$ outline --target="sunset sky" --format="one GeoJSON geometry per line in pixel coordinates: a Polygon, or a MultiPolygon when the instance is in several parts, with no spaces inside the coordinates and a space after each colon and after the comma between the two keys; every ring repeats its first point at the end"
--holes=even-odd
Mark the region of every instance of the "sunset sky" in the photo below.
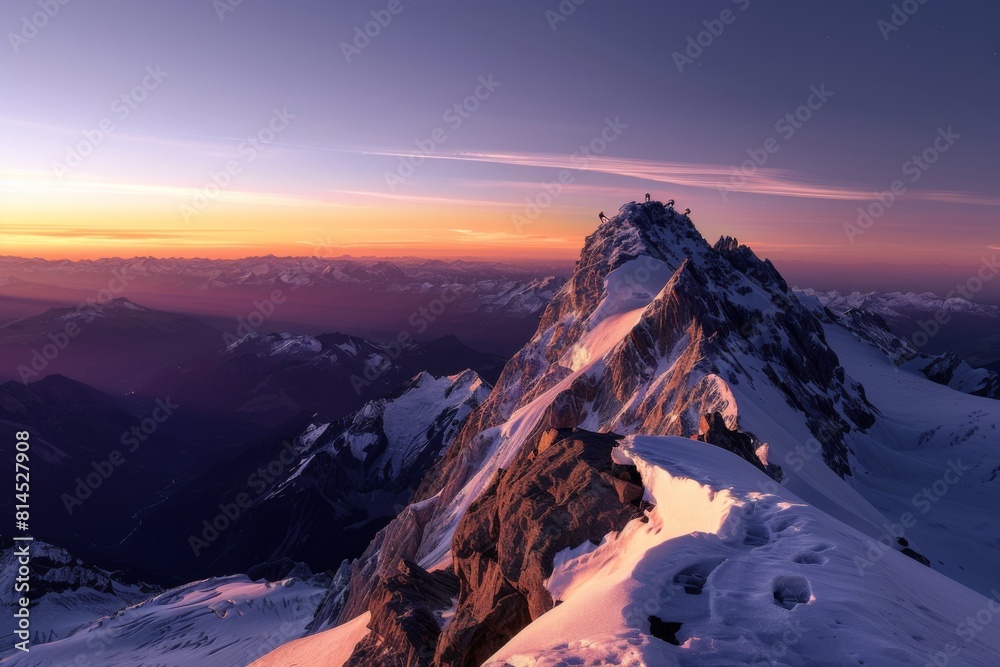
{"type": "Polygon", "coordinates": [[[928,1],[894,26],[892,2],[850,1],[830,3],[748,0],[628,2],[585,1],[566,17],[557,0],[492,2],[189,0],[69,0],[48,18],[36,0],[7,0],[0,9],[4,43],[0,48],[0,254],[62,258],[147,255],[217,257],[312,254],[319,243],[351,254],[494,257],[572,257],[598,216],[650,191],[658,200],[676,199],[710,240],[729,233],[768,257],[841,263],[977,264],[980,256],[1000,246],[997,117],[1000,62],[995,3],[928,1]],[[898,179],[905,188],[867,230],[850,239],[845,227],[898,179]],[[354,41],[374,12],[391,18],[373,39],[354,41]],[[752,154],[767,156],[763,165],[733,181],[752,154]],[[421,152],[431,155],[401,177],[400,162],[421,152]],[[936,161],[925,170],[911,162],[927,150],[936,161]],[[782,120],[812,102],[805,122],[782,120]],[[547,204],[536,212],[527,208],[531,199],[547,204]],[[580,156],[585,145],[600,154],[580,156]]]}

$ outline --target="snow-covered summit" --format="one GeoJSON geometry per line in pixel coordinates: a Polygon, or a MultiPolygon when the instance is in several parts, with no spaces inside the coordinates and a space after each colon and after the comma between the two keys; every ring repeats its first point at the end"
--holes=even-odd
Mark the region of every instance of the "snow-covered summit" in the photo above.
{"type": "MultiPolygon", "coordinates": [[[[674,436],[703,440],[693,448],[717,445],[719,458],[737,461],[714,469],[712,479],[722,488],[747,486],[742,470],[767,471],[776,490],[772,509],[799,502],[814,508],[775,531],[795,530],[810,538],[795,545],[829,544],[850,558],[913,507],[914,494],[933,486],[958,456],[970,470],[948,487],[948,502],[926,503],[936,514],[883,541],[877,556],[879,576],[900,576],[886,588],[904,604],[929,606],[920,589],[951,586],[965,602],[944,611],[943,625],[958,625],[962,613],[988,601],[962,585],[987,593],[992,575],[983,565],[1000,531],[1000,522],[980,511],[1000,499],[987,480],[1000,461],[989,440],[1000,426],[1000,403],[959,393],[895,366],[876,342],[857,338],[849,329],[797,297],[771,263],[728,236],[711,246],[695,229],[690,219],[657,202],[632,203],[588,237],[573,275],[547,306],[535,335],[506,366],[489,398],[469,418],[441,463],[424,479],[418,497],[383,533],[354,568],[349,598],[340,619],[343,623],[369,611],[382,629],[384,591],[370,573],[393,573],[399,564],[442,573],[453,563],[456,531],[469,512],[479,512],[524,448],[534,446],[547,429],[583,429],[594,432],[656,437],[647,447],[686,451],[674,436]],[[946,526],[967,525],[971,516],[979,528],[964,530],[958,542],[946,526]]],[[[715,639],[737,652],[718,656],[721,664],[731,664],[735,654],[746,660],[774,639],[760,623],[746,625],[746,642],[692,606],[687,620],[668,616],[669,606],[644,616],[627,610],[657,592],[629,588],[586,599],[581,608],[601,603],[620,625],[603,629],[580,618],[572,629],[546,619],[571,613],[566,604],[547,611],[476,596],[489,582],[472,580],[463,588],[458,604],[465,628],[499,648],[518,618],[545,641],[557,641],[560,653],[515,651],[507,662],[521,665],[555,664],[546,655],[572,662],[593,658],[585,647],[611,641],[605,661],[638,665],[698,664],[689,646],[671,647],[665,627],[651,622],[689,625],[699,651],[710,651],[715,639]],[[671,654],[673,662],[658,662],[640,651],[654,636],[656,656],[671,654]]],[[[734,556],[727,545],[697,535],[718,532],[719,525],[698,527],[685,517],[685,503],[719,494],[717,489],[678,499],[659,493],[663,477],[649,465],[639,464],[649,453],[631,459],[640,472],[647,499],[685,530],[650,551],[632,552],[644,565],[671,576],[688,539],[706,548],[701,560],[718,562],[734,556]]],[[[814,594],[806,574],[769,568],[764,547],[770,533],[749,523],[744,532],[752,556],[747,567],[730,571],[737,581],[759,570],[763,577],[752,601],[768,601],[764,619],[809,604],[814,594]]],[[[864,660],[910,659],[925,648],[901,635],[883,639],[868,612],[852,615],[837,635],[861,648],[864,660]]],[[[434,665],[472,664],[484,648],[469,640],[438,644],[434,665]]],[[[423,649],[392,633],[364,642],[390,656],[423,649]]],[[[930,616],[898,626],[918,630],[934,647],[948,642],[946,631],[930,635],[930,616]]],[[[851,584],[858,593],[867,587],[850,579],[839,553],[830,589],[851,584]]],[[[693,474],[681,456],[670,461],[671,476],[693,474]]],[[[463,535],[492,534],[491,525],[465,526],[463,535]]],[[[519,549],[520,544],[498,545],[483,537],[482,549],[519,549]]],[[[726,588],[718,605],[741,589],[736,585],[726,588]]],[[[587,575],[573,585],[601,587],[587,575]]],[[[646,532],[645,525],[630,526],[623,531],[646,532]]]]}

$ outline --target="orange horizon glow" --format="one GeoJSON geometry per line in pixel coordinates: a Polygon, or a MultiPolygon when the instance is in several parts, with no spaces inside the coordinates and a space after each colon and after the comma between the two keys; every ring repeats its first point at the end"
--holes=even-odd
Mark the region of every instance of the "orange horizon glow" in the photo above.
{"type": "MultiPolygon", "coordinates": [[[[467,180],[456,185],[465,196],[334,189],[302,193],[223,190],[202,208],[190,208],[201,188],[116,182],[74,177],[62,181],[45,172],[0,172],[0,255],[59,260],[90,260],[115,257],[234,259],[267,255],[286,256],[421,257],[436,259],[563,261],[577,259],[585,237],[596,228],[598,209],[613,214],[619,204],[640,198],[649,181],[630,186],[571,183],[555,202],[520,228],[514,220],[525,215],[528,198],[541,193],[546,181],[467,180]]],[[[673,187],[679,201],[694,208],[693,220],[710,243],[722,235],[735,236],[761,256],[778,261],[813,261],[847,266],[874,262],[902,266],[950,263],[963,266],[996,249],[989,245],[952,246],[932,243],[916,234],[900,239],[892,230],[911,221],[934,221],[934,207],[960,201],[959,193],[928,192],[894,209],[856,244],[850,244],[841,227],[852,217],[864,192],[822,185],[770,195],[782,208],[769,208],[746,202],[750,197],[766,204],[770,198],[760,191],[721,199],[711,186],[723,172],[701,165],[674,165],[632,160],[596,160],[591,170],[632,180],[673,182],[702,175],[708,180],[673,187]]],[[[553,156],[488,156],[481,154],[442,158],[473,162],[502,160],[548,168],[565,167],[563,159],[553,156]]],[[[970,197],[963,200],[980,219],[990,216],[996,202],[988,197],[976,202],[970,197]]],[[[762,174],[761,188],[771,188],[784,175],[762,174]]]]}

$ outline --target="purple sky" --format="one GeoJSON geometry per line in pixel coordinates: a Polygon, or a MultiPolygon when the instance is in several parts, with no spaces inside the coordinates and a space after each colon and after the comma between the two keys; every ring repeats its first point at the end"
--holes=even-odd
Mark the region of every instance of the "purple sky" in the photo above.
{"type": "Polygon", "coordinates": [[[995,3],[912,1],[913,15],[894,14],[893,3],[850,1],[834,3],[740,0],[613,3],[587,0],[564,16],[558,2],[326,2],[70,0],[47,17],[37,0],[9,0],[0,8],[3,151],[0,155],[1,253],[39,256],[311,254],[317,247],[361,254],[572,257],[602,211],[649,193],[687,208],[706,237],[733,234],[775,260],[916,265],[945,263],[974,270],[998,243],[998,40],[995,3]],[[368,42],[355,39],[375,11],[385,23],[368,42]],[[858,224],[859,206],[874,214],[858,224]]]}

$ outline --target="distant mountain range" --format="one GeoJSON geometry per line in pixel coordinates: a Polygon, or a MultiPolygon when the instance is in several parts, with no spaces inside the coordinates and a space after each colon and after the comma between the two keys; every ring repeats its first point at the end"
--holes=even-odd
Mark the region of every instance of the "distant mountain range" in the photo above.
{"type": "Polygon", "coordinates": [[[147,278],[168,279],[175,285],[196,289],[210,290],[239,285],[281,286],[317,283],[325,284],[340,283],[370,286],[393,284],[401,289],[420,291],[441,283],[443,277],[451,282],[474,283],[503,277],[529,282],[545,271],[553,275],[566,275],[571,269],[571,262],[536,262],[519,264],[483,261],[426,259],[413,257],[391,258],[349,257],[280,257],[269,255],[236,259],[195,259],[143,257],[90,260],[47,260],[0,255],[0,275],[8,276],[0,282],[0,287],[22,289],[41,284],[62,284],[66,277],[76,277],[78,288],[85,288],[109,275],[122,275],[128,281],[147,278]]]}
{"type": "Polygon", "coordinates": [[[87,261],[52,261],[0,256],[0,320],[25,318],[53,305],[64,306],[121,295],[148,308],[192,315],[221,332],[234,332],[249,319],[260,334],[280,329],[315,334],[334,330],[379,340],[393,339],[402,332],[421,340],[452,334],[479,349],[507,355],[517,349],[536,327],[537,315],[563,283],[569,267],[561,264],[514,264],[452,260],[349,258],[294,258],[269,256],[230,260],[134,258],[87,261]]]}
{"type": "Polygon", "coordinates": [[[966,313],[978,315],[987,318],[1000,319],[1000,306],[976,303],[962,297],[954,296],[947,298],[928,292],[918,294],[912,292],[904,293],[900,292],[884,293],[871,292],[865,293],[858,292],[842,293],[835,290],[823,291],[812,289],[801,289],[800,293],[817,298],[823,305],[838,311],[853,309],[865,310],[884,316],[895,316],[912,312],[931,313],[940,309],[949,313],[966,313]]]}
{"type": "Polygon", "coordinates": [[[360,407],[367,400],[382,396],[419,372],[425,371],[435,375],[451,375],[470,369],[490,380],[495,380],[505,361],[503,357],[474,351],[452,335],[422,343],[385,344],[337,333],[322,334],[314,337],[283,332],[264,335],[252,333],[222,349],[178,364],[155,375],[136,392],[150,398],[169,395],[176,401],[202,413],[253,424],[256,429],[270,429],[302,412],[307,412],[329,420],[339,419],[360,407]]]}
{"type": "Polygon", "coordinates": [[[124,394],[149,379],[151,373],[216,348],[222,343],[216,331],[192,317],[148,308],[137,304],[124,297],[116,297],[103,304],[82,302],[80,306],[51,308],[40,314],[0,323],[0,380],[32,381],[53,374],[61,374],[80,379],[93,386],[116,394],[124,394]]]}
{"type": "Polygon", "coordinates": [[[240,453],[205,470],[148,516],[122,546],[127,553],[146,554],[142,567],[163,573],[161,578],[189,579],[225,572],[244,572],[255,565],[288,559],[309,564],[316,572],[337,567],[344,559],[358,556],[377,531],[409,503],[424,473],[442,456],[468,415],[485,400],[490,388],[473,370],[456,375],[436,377],[422,372],[383,398],[373,400],[349,416],[332,422],[304,418],[290,422],[240,453]],[[232,506],[243,492],[249,501],[224,522],[230,525],[215,538],[210,527],[223,505],[232,506]]]}
{"type": "Polygon", "coordinates": [[[799,293],[816,298],[823,305],[839,313],[854,309],[874,313],[883,318],[896,333],[920,351],[935,355],[953,352],[974,366],[1000,373],[1000,307],[955,296],[947,298],[931,293],[845,293],[804,289],[799,293]]]}

